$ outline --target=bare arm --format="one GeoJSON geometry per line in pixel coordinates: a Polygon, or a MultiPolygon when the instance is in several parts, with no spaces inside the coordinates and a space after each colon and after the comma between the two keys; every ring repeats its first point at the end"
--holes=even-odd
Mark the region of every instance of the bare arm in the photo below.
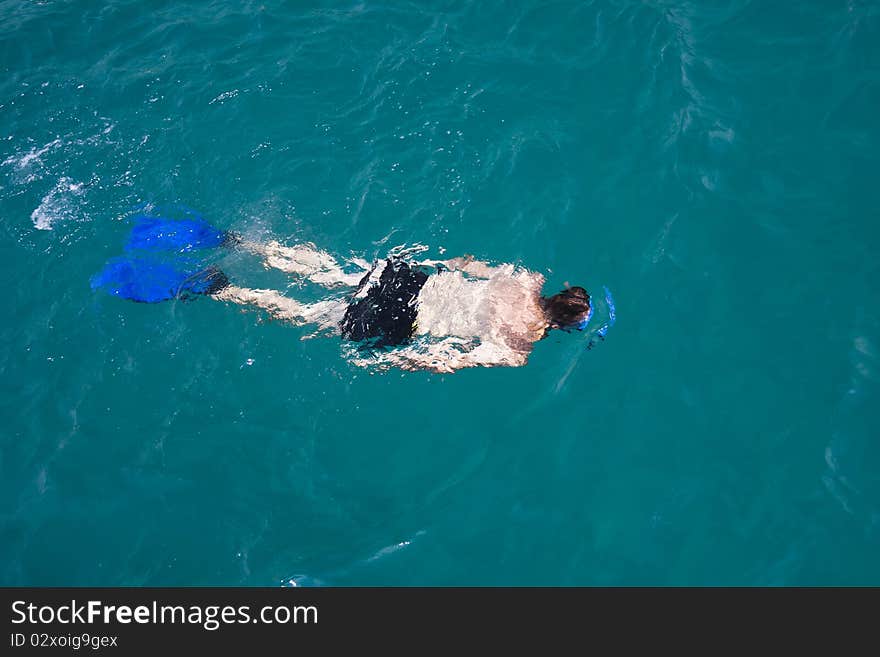
{"type": "Polygon", "coordinates": [[[426,344],[415,344],[402,348],[379,353],[371,357],[355,356],[351,360],[354,365],[368,368],[373,367],[384,370],[394,367],[410,371],[427,370],[439,373],[451,373],[457,370],[470,367],[516,366],[525,365],[529,352],[517,352],[505,346],[453,337],[447,337],[440,341],[426,344]]]}
{"type": "Polygon", "coordinates": [[[511,273],[513,270],[513,266],[508,264],[494,266],[482,261],[475,260],[472,255],[466,255],[444,260],[426,260],[419,263],[428,266],[443,266],[452,271],[460,271],[475,277],[488,279],[500,272],[506,272],[511,273]]]}

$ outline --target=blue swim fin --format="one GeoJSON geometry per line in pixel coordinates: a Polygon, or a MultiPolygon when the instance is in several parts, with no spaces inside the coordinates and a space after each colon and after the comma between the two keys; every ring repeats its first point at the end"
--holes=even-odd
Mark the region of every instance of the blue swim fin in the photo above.
{"type": "Polygon", "coordinates": [[[126,250],[143,250],[154,251],[161,250],[187,252],[196,249],[211,248],[230,245],[238,241],[238,237],[229,232],[218,229],[200,219],[172,219],[160,217],[140,216],[135,218],[135,223],[128,241],[125,246],[126,250]]]}
{"type": "Polygon", "coordinates": [[[192,294],[212,294],[230,285],[227,277],[215,266],[201,268],[191,263],[180,263],[179,267],[148,259],[122,256],[109,261],[101,271],[91,278],[91,289],[103,289],[110,294],[138,302],[153,303],[175,298],[185,298],[192,294]]]}

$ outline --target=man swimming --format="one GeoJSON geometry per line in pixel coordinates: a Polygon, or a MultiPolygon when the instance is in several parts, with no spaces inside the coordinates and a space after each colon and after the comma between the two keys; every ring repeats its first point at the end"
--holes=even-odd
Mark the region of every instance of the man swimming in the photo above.
{"type": "Polygon", "coordinates": [[[299,325],[315,325],[315,334],[335,333],[344,340],[351,363],[363,367],[450,372],[467,367],[524,366],[534,345],[553,329],[585,329],[592,312],[590,296],[583,287],[569,287],[550,297],[543,296],[544,275],[508,263],[493,266],[469,256],[442,260],[415,260],[415,250],[394,249],[383,261],[348,260],[359,272],[349,273],[328,253],[309,243],[286,247],[275,241],[264,243],[247,241],[198,222],[184,222],[143,218],[136,225],[129,243],[130,251],[154,251],[169,247],[185,252],[197,248],[232,246],[259,255],[267,266],[305,278],[324,287],[344,292],[313,303],[302,303],[275,290],[234,286],[216,266],[189,273],[150,259],[129,256],[111,261],[91,284],[132,300],[150,302],[192,294],[201,294],[220,301],[261,308],[273,317],[299,325]]]}

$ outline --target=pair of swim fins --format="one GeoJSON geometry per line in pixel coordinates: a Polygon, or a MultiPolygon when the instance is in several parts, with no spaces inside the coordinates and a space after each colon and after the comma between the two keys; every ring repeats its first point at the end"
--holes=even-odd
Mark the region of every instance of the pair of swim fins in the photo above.
{"type": "Polygon", "coordinates": [[[139,216],[136,220],[125,246],[126,254],[112,259],[91,280],[91,289],[102,289],[112,295],[143,303],[157,303],[165,300],[214,293],[229,285],[229,281],[220,269],[213,265],[208,265],[189,254],[194,251],[234,245],[241,239],[233,233],[217,229],[201,219],[172,219],[161,217],[139,216]]]}

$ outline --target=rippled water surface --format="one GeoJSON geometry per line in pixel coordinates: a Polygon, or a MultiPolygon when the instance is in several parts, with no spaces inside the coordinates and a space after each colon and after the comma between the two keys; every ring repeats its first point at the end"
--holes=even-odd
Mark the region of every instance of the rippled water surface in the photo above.
{"type": "MultiPolygon", "coordinates": [[[[481,2],[332,4],[116,1],[103,3],[1,1],[0,17],[0,279],[6,296],[0,330],[0,584],[200,584],[880,584],[880,459],[878,398],[880,198],[880,5],[875,2],[481,2]],[[375,257],[395,245],[418,243],[543,271],[551,293],[567,282],[614,293],[618,322],[591,351],[580,336],[559,335],[540,343],[525,368],[371,375],[348,365],[334,339],[299,340],[307,332],[205,299],[152,305],[130,303],[91,291],[88,278],[120,250],[135,211],[184,207],[250,237],[314,242],[340,256],[375,257]]],[[[230,251],[219,263],[236,281],[310,299],[319,291],[230,251]]]]}

